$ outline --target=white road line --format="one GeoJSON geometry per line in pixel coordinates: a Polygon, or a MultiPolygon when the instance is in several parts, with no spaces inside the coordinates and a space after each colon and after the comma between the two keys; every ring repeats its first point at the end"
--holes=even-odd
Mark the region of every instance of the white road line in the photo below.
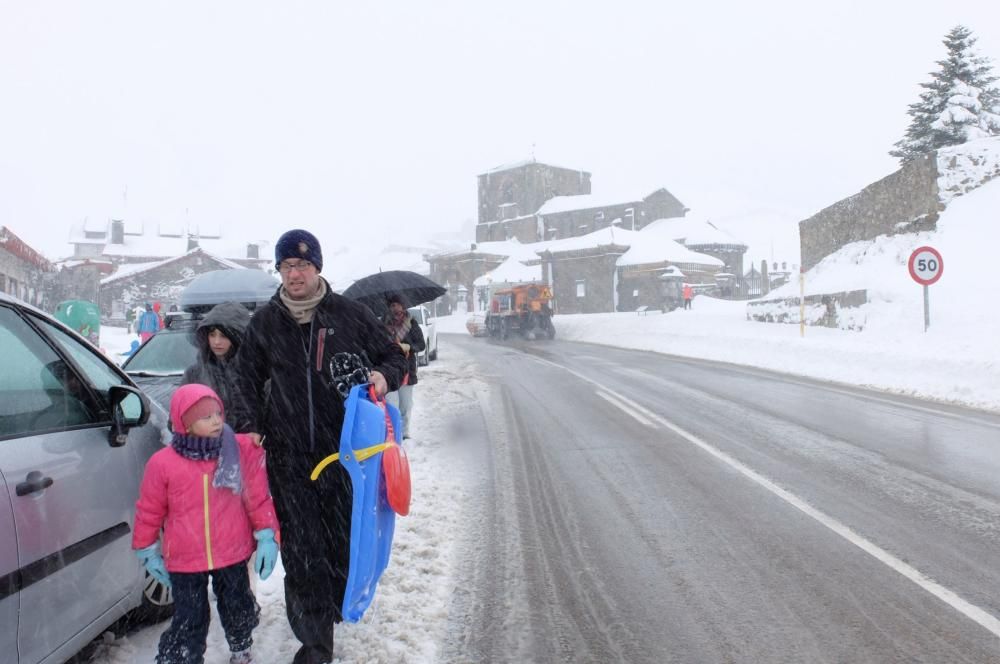
{"type": "Polygon", "coordinates": [[[654,423],[633,410],[625,403],[608,393],[603,391],[598,391],[597,395],[616,407],[626,414],[630,416],[644,425],[651,428],[655,428],[654,423]]]}
{"type": "MultiPolygon", "coordinates": [[[[953,591],[935,582],[921,572],[852,530],[846,525],[827,515],[719,449],[638,404],[629,404],[647,418],[660,424],[728,465],[759,485],[810,517],[933,595],[1000,638],[1000,619],[981,608],[965,600],[953,591]]],[[[538,361],[563,370],[580,379],[589,383],[627,403],[626,399],[613,390],[573,370],[553,362],[539,358],[532,358],[538,361]]]]}

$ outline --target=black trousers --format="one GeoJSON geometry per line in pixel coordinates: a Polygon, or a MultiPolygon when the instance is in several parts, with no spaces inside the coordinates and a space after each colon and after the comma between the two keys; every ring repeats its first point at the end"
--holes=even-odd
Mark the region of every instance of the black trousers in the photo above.
{"type": "Polygon", "coordinates": [[[170,573],[175,610],[170,627],[161,636],[156,664],[203,664],[210,621],[210,608],[208,596],[208,583],[210,578],[216,596],[219,616],[231,651],[236,652],[250,648],[252,644],[252,631],[259,623],[254,596],[250,588],[247,560],[231,566],[202,573],[170,573]]]}
{"type": "Polygon", "coordinates": [[[349,476],[340,464],[330,464],[315,483],[309,479],[310,468],[300,464],[286,465],[279,459],[269,458],[267,469],[273,498],[281,527],[281,556],[285,573],[284,582],[287,617],[292,631],[302,645],[294,660],[295,664],[325,662],[333,660],[334,625],[342,620],[341,610],[350,563],[349,550],[353,492],[349,476]]]}

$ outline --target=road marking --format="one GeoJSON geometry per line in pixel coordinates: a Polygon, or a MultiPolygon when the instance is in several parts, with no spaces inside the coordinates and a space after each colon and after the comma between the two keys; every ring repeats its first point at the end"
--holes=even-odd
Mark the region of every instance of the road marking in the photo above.
{"type": "Polygon", "coordinates": [[[633,410],[624,402],[604,391],[598,391],[597,395],[616,407],[626,414],[630,416],[644,425],[651,428],[655,428],[654,423],[633,410]]]}
{"type": "Polygon", "coordinates": [[[1000,620],[985,610],[965,600],[953,591],[935,582],[918,570],[878,546],[842,523],[813,507],[803,500],[719,449],[644,407],[629,401],[623,396],[592,379],[562,365],[539,358],[532,359],[563,370],[580,379],[594,385],[609,395],[616,397],[641,413],[647,418],[660,424],[728,465],[759,485],[854,545],[936,597],[1000,638],[1000,620]]]}

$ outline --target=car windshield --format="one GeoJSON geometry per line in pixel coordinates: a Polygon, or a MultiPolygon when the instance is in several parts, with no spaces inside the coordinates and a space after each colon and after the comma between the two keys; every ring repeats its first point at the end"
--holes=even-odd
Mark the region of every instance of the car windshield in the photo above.
{"type": "Polygon", "coordinates": [[[123,368],[131,374],[175,375],[180,374],[196,360],[197,354],[195,346],[191,343],[189,334],[185,332],[157,334],[139,348],[136,354],[126,362],[123,368]]]}

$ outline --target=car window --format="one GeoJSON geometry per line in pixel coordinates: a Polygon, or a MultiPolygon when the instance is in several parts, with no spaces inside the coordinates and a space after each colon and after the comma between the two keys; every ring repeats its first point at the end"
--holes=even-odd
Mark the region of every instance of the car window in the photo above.
{"type": "Polygon", "coordinates": [[[423,315],[423,311],[420,307],[409,308],[408,310],[413,320],[422,325],[424,324],[423,315]]]}
{"type": "Polygon", "coordinates": [[[72,357],[96,390],[106,407],[108,391],[112,386],[119,385],[124,382],[119,374],[112,369],[102,360],[91,346],[82,343],[61,328],[44,320],[36,318],[36,322],[40,325],[52,336],[63,351],[72,357]]]}
{"type": "Polygon", "coordinates": [[[4,369],[0,374],[0,437],[20,436],[43,431],[96,423],[97,416],[89,406],[85,388],[76,374],[41,337],[37,332],[12,310],[6,307],[0,307],[0,346],[4,353],[4,369]]]}
{"type": "Polygon", "coordinates": [[[147,372],[159,374],[179,374],[196,361],[197,357],[196,347],[191,343],[190,334],[186,332],[160,333],[155,335],[148,341],[125,363],[124,368],[127,372],[147,372]]]}

